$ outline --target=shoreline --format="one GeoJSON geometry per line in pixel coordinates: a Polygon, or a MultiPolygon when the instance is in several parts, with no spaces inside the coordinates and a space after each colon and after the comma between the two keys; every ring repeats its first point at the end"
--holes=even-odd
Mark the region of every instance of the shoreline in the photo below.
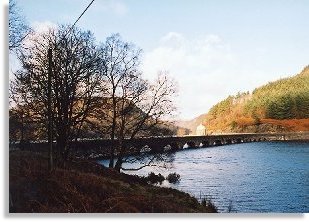
{"type": "Polygon", "coordinates": [[[214,205],[209,205],[210,202],[201,203],[195,198],[187,193],[175,189],[158,187],[147,183],[143,178],[122,173],[106,168],[90,160],[79,161],[75,160],[68,162],[66,168],[56,168],[52,173],[48,173],[47,168],[47,157],[43,155],[27,151],[10,151],[9,180],[10,213],[118,213],[216,213],[217,211],[214,205]]]}

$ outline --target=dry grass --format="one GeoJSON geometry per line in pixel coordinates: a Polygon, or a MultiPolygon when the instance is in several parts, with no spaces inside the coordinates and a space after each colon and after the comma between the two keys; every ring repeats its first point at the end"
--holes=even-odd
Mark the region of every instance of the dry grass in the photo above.
{"type": "Polygon", "coordinates": [[[289,131],[294,132],[305,131],[309,131],[309,119],[287,119],[283,120],[269,119],[262,119],[261,122],[264,123],[281,126],[289,131]]]}
{"type": "MultiPolygon", "coordinates": [[[[271,126],[278,127],[278,126],[282,129],[287,132],[294,132],[309,131],[309,119],[287,119],[283,120],[271,119],[262,119],[261,118],[260,123],[263,128],[263,125],[261,124],[266,124],[271,126]]],[[[242,117],[236,120],[238,127],[243,127],[253,126],[255,125],[254,120],[255,119],[250,118],[242,117]]]]}
{"type": "Polygon", "coordinates": [[[258,125],[256,124],[254,119],[251,117],[242,116],[238,117],[227,115],[228,116],[221,117],[208,122],[208,130],[212,132],[249,132],[266,132],[280,129],[281,131],[288,132],[294,132],[309,131],[309,119],[286,119],[282,120],[274,119],[261,119],[258,125]],[[236,122],[234,130],[232,127],[232,122],[236,122]]]}
{"type": "Polygon", "coordinates": [[[238,125],[238,126],[242,127],[247,126],[254,125],[254,120],[253,118],[245,117],[241,117],[236,121],[238,125]]]}
{"type": "Polygon", "coordinates": [[[147,184],[144,179],[134,176],[119,173],[103,167],[93,162],[72,162],[68,164],[66,169],[57,169],[51,173],[47,173],[47,159],[42,155],[29,152],[14,151],[10,155],[10,212],[76,212],[80,213],[85,212],[97,212],[101,213],[110,212],[124,212],[128,213],[143,212],[215,212],[216,209],[206,206],[202,206],[196,199],[185,193],[172,189],[156,187],[147,184]]]}

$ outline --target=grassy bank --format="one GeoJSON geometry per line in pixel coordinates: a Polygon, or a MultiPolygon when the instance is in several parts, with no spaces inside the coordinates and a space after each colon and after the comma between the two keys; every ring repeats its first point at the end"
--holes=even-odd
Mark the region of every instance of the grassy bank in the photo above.
{"type": "Polygon", "coordinates": [[[196,199],[185,193],[171,188],[163,188],[150,185],[142,178],[137,177],[116,172],[90,161],[73,161],[69,163],[65,169],[56,169],[51,173],[47,173],[47,158],[40,154],[23,151],[15,151],[10,153],[9,160],[10,212],[96,212],[100,213],[127,212],[158,212],[216,212],[213,206],[205,206],[199,203],[196,199]]]}

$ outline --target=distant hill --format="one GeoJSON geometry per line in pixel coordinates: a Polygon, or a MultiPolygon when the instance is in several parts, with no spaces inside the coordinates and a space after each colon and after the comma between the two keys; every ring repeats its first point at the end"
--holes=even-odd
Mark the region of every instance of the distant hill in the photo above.
{"type": "Polygon", "coordinates": [[[242,93],[238,93],[237,95],[229,96],[212,107],[207,114],[203,114],[193,120],[181,122],[181,126],[186,127],[195,132],[196,126],[203,122],[207,128],[209,133],[240,132],[272,132],[295,131],[309,131],[309,65],[298,74],[292,77],[280,79],[262,86],[253,90],[252,94],[248,92],[242,93]]]}
{"type": "Polygon", "coordinates": [[[206,117],[207,114],[203,114],[197,117],[192,120],[182,121],[177,121],[175,124],[178,126],[189,130],[189,132],[185,134],[195,134],[196,128],[199,124],[203,122],[206,117]]]}
{"type": "MultiPolygon", "coordinates": [[[[12,107],[9,111],[9,137],[11,141],[28,140],[46,140],[46,131],[45,127],[42,123],[44,120],[35,116],[32,111],[33,107],[37,108],[36,105],[29,104],[31,105],[18,106],[12,107]]],[[[105,97],[95,97],[97,106],[92,108],[91,111],[79,129],[79,138],[110,138],[112,118],[111,112],[112,108],[112,99],[105,97]]],[[[135,137],[154,136],[171,136],[179,133],[186,134],[190,133],[185,129],[178,127],[172,122],[159,120],[152,118],[148,118],[144,125],[144,128],[137,133],[135,137]]],[[[137,120],[136,119],[145,116],[145,112],[134,104],[128,100],[124,102],[127,113],[125,118],[130,119],[130,124],[136,124],[137,120]]],[[[76,103],[76,108],[83,105],[83,101],[82,99],[76,103]]],[[[132,133],[132,130],[125,131],[125,136],[130,137],[132,133]]],[[[125,110],[117,110],[117,116],[121,112],[125,110]]],[[[120,132],[116,129],[116,135],[120,132]]],[[[119,98],[119,104],[122,102],[119,98]]],[[[128,123],[125,125],[129,128],[128,123]]]]}

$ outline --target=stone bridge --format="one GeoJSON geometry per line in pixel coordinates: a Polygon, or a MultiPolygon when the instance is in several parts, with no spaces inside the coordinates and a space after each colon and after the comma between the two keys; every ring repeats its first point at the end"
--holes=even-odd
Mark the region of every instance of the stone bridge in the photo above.
{"type": "MultiPolygon", "coordinates": [[[[140,138],[129,140],[125,140],[124,144],[126,147],[127,154],[146,152],[154,153],[180,150],[180,149],[217,146],[223,145],[252,142],[265,141],[279,141],[284,140],[288,141],[295,140],[305,140],[309,141],[309,132],[304,132],[302,133],[261,133],[257,134],[253,133],[243,134],[233,134],[211,135],[202,136],[162,137],[154,137],[140,138]]],[[[107,139],[97,139],[93,140],[81,140],[74,142],[70,142],[71,150],[78,156],[93,158],[101,158],[107,156],[112,146],[117,145],[118,141],[116,139],[113,144],[111,140],[107,139]]],[[[24,144],[23,148],[27,150],[38,151],[47,151],[47,142],[42,142],[40,143],[32,143],[24,144]]],[[[15,146],[11,145],[10,149],[15,146]]]]}

